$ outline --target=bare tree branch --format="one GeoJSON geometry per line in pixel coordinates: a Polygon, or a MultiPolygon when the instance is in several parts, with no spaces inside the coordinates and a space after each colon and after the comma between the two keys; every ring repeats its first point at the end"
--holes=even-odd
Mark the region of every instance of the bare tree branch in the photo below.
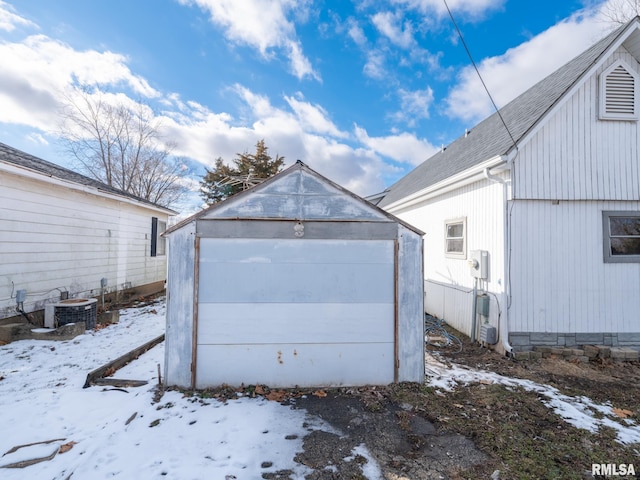
{"type": "Polygon", "coordinates": [[[119,102],[111,103],[100,90],[84,87],[75,96],[67,95],[60,122],[60,135],[65,148],[78,162],[83,173],[104,183],[157,204],[167,206],[176,203],[187,190],[182,180],[188,173],[183,162],[171,156],[175,145],[162,142],[159,132],[160,124],[147,106],[140,103],[129,105],[119,102]]]}
{"type": "Polygon", "coordinates": [[[640,15],[640,0],[610,0],[603,9],[601,13],[607,21],[615,25],[623,25],[630,21],[633,18],[640,15]]]}

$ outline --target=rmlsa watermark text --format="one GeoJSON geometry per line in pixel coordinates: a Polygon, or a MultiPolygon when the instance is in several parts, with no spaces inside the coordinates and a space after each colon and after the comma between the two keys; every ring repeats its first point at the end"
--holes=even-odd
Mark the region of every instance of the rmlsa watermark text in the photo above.
{"type": "Polygon", "coordinates": [[[598,475],[607,477],[624,476],[635,476],[636,472],[633,464],[617,464],[609,463],[607,464],[592,464],[591,472],[593,476],[598,475]]]}

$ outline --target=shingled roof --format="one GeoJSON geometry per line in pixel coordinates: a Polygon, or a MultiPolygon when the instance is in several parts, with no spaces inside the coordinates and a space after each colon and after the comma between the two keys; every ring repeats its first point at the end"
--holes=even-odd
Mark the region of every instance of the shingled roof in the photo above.
{"type": "Polygon", "coordinates": [[[0,142],[0,161],[40,173],[48,177],[54,177],[61,180],[67,181],[86,186],[92,187],[102,192],[130,199],[135,201],[164,211],[171,214],[175,214],[177,212],[111,186],[73,171],[34,156],[0,142]]]}
{"type": "Polygon", "coordinates": [[[500,113],[510,131],[507,131],[497,112],[492,115],[471,129],[470,133],[457,139],[446,148],[428,159],[389,188],[377,205],[384,207],[492,158],[509,154],[514,148],[560,99],[568,91],[601,59],[603,55],[619,38],[640,25],[640,16],[623,26],[613,31],[581,54],[548,76],[500,109],[500,113]]]}

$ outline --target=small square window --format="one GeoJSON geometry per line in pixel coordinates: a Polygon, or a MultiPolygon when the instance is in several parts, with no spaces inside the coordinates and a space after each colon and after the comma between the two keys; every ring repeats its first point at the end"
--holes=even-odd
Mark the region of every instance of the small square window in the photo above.
{"type": "Polygon", "coordinates": [[[603,231],[604,259],[605,263],[629,263],[640,262],[640,212],[628,211],[603,211],[603,231]]]}
{"type": "Polygon", "coordinates": [[[445,222],[445,255],[448,257],[466,259],[466,218],[461,219],[457,219],[445,222]]]}

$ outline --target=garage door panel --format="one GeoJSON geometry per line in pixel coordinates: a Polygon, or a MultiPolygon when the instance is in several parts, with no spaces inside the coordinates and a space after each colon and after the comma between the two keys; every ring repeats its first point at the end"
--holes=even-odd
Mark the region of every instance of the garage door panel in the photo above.
{"type": "Polygon", "coordinates": [[[365,344],[328,345],[324,344],[306,345],[275,344],[271,345],[199,345],[196,378],[196,388],[205,388],[210,386],[223,384],[236,385],[240,377],[244,384],[264,384],[274,387],[285,387],[295,384],[302,387],[380,384],[392,383],[394,379],[393,358],[393,344],[365,344]],[[246,364],[250,357],[251,365],[246,364]]]}
{"type": "Polygon", "coordinates": [[[318,264],[335,263],[393,263],[393,242],[386,240],[369,240],[365,242],[348,240],[264,239],[220,239],[202,238],[200,244],[200,263],[314,263],[318,264]]]}
{"type": "Polygon", "coordinates": [[[393,264],[285,264],[239,263],[225,269],[219,265],[215,268],[200,267],[199,302],[248,303],[260,302],[269,303],[373,303],[381,301],[393,301],[393,264]]]}
{"type": "Polygon", "coordinates": [[[296,385],[305,386],[373,384],[392,383],[394,375],[395,249],[393,240],[225,239],[202,238],[200,244],[196,369],[196,384],[200,387],[228,384],[259,383],[274,386],[296,385]]]}
{"type": "Polygon", "coordinates": [[[232,303],[215,304],[204,303],[199,306],[198,344],[256,344],[279,343],[384,343],[395,337],[393,323],[388,319],[393,318],[394,308],[393,303],[381,304],[239,304],[232,303]]]}

